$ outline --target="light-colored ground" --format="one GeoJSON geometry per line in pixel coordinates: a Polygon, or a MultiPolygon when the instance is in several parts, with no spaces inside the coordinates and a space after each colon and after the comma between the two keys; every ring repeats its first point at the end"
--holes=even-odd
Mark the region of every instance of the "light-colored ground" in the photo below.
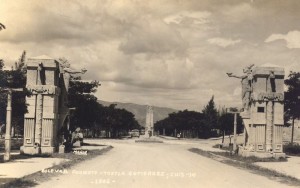
{"type": "Polygon", "coordinates": [[[79,187],[101,187],[124,188],[181,188],[200,188],[198,187],[212,188],[216,187],[229,188],[237,187],[240,188],[249,188],[270,187],[275,188],[290,187],[276,180],[265,177],[221,163],[188,151],[187,148],[199,147],[199,143],[204,142],[200,145],[210,145],[205,141],[195,141],[173,140],[164,141],[164,143],[135,143],[134,140],[93,140],[94,143],[101,144],[109,144],[114,147],[112,150],[100,156],[72,167],[67,173],[53,178],[49,181],[40,184],[36,187],[48,188],[46,187],[70,187],[74,188],[79,187]]]}
{"type": "Polygon", "coordinates": [[[41,169],[45,169],[53,166],[65,161],[65,159],[51,158],[52,159],[47,158],[43,158],[37,157],[38,158],[21,159],[12,161],[5,163],[1,163],[0,166],[0,178],[20,178],[29,174],[32,174],[36,172],[41,171],[41,169]]]}
{"type": "MultiPolygon", "coordinates": [[[[53,166],[61,163],[67,161],[67,159],[55,158],[38,157],[26,158],[26,157],[23,159],[18,159],[3,163],[0,163],[0,183],[2,178],[20,178],[51,167],[53,166]]],[[[81,150],[82,149],[88,150],[97,149],[103,149],[107,147],[108,146],[82,146],[81,150]]],[[[20,155],[20,151],[12,151],[11,154],[12,156],[19,155],[20,155]]],[[[0,157],[3,157],[4,152],[0,152],[0,157]]]]}
{"type": "Polygon", "coordinates": [[[277,163],[271,162],[264,162],[254,163],[256,164],[263,167],[277,171],[293,177],[295,177],[298,179],[300,179],[300,157],[288,157],[287,160],[289,161],[285,162],[275,162],[277,163]]]}

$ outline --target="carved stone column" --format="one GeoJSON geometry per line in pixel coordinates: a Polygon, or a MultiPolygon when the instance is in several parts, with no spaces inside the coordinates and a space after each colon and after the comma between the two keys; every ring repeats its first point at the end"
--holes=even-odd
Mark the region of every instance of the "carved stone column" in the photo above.
{"type": "Polygon", "coordinates": [[[274,113],[273,108],[273,103],[272,101],[268,101],[267,103],[266,112],[266,151],[270,152],[273,151],[272,144],[273,143],[272,140],[273,124],[273,117],[274,113]]]}
{"type": "Polygon", "coordinates": [[[35,135],[35,144],[38,148],[39,147],[41,146],[42,132],[42,119],[43,115],[42,117],[43,107],[43,97],[41,93],[37,94],[36,113],[36,125],[35,130],[36,128],[35,135]]]}

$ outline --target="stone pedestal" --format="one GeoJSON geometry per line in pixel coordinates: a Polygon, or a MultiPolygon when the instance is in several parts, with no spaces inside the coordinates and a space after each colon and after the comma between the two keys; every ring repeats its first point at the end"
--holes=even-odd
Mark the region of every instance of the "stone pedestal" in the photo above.
{"type": "Polygon", "coordinates": [[[59,153],[65,153],[65,145],[60,145],[59,148],[59,153]]]}
{"type": "Polygon", "coordinates": [[[245,127],[245,138],[244,145],[239,148],[239,154],[246,157],[253,156],[264,158],[275,157],[275,158],[284,157],[282,139],[283,137],[283,130],[284,122],[283,115],[284,111],[283,107],[284,93],[284,69],[279,67],[255,67],[253,70],[252,91],[249,109],[247,109],[241,114],[245,127]]]}
{"type": "Polygon", "coordinates": [[[73,143],[73,147],[81,147],[82,144],[81,141],[77,141],[73,143]]]}
{"type": "Polygon", "coordinates": [[[42,56],[34,58],[29,58],[27,65],[27,88],[30,93],[31,91],[31,96],[25,98],[28,105],[28,112],[25,116],[24,127],[24,144],[21,148],[22,153],[34,155],[35,154],[50,154],[57,150],[58,144],[57,132],[59,128],[58,122],[59,118],[59,111],[58,107],[60,91],[59,84],[59,66],[57,61],[53,59],[46,56],[42,56]]]}

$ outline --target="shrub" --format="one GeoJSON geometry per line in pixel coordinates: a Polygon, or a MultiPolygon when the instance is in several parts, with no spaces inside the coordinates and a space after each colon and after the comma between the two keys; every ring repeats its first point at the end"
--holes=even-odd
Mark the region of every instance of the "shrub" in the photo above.
{"type": "Polygon", "coordinates": [[[286,145],[284,145],[283,149],[284,153],[288,154],[289,155],[300,155],[300,145],[297,143],[290,143],[286,145]]]}
{"type": "MultiPolygon", "coordinates": [[[[23,144],[23,139],[11,139],[11,150],[19,150],[20,148],[23,144]]],[[[5,147],[4,149],[5,145],[5,141],[4,139],[0,139],[0,151],[4,151],[5,147]]]]}

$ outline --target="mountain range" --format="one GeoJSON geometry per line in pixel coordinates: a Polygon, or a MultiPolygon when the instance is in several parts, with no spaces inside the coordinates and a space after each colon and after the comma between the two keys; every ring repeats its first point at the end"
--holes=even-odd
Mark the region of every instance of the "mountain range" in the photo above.
{"type": "MultiPolygon", "coordinates": [[[[136,119],[140,125],[144,127],[146,122],[147,105],[143,105],[131,103],[111,102],[104,101],[100,100],[98,100],[98,103],[102,104],[104,106],[108,106],[112,104],[116,104],[116,108],[123,109],[124,109],[134,114],[136,119]]],[[[174,112],[178,112],[179,110],[174,109],[165,107],[162,107],[152,106],[153,110],[153,120],[154,124],[155,122],[166,118],[169,114],[174,112]]]]}

